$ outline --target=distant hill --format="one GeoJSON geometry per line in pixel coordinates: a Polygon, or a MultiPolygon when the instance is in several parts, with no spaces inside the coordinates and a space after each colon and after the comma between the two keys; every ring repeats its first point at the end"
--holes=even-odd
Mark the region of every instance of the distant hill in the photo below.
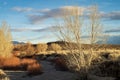
{"type": "MultiPolygon", "coordinates": [[[[99,45],[99,48],[105,48],[112,49],[112,48],[116,49],[120,49],[120,44],[100,44],[100,43],[99,41],[97,45],[93,45],[94,48],[97,48],[95,47],[99,45]]],[[[61,49],[66,50],[65,43],[67,43],[69,42],[60,41],[57,41],[53,42],[49,42],[47,43],[48,47],[48,50],[50,50],[50,45],[54,43],[58,44],[63,48],[61,49]]],[[[82,44],[82,48],[85,49],[89,49],[91,46],[91,44],[82,44]]],[[[15,44],[25,44],[27,43],[16,41],[12,41],[14,45],[15,44]]],[[[68,43],[73,45],[75,46],[76,44],[77,43],[68,43]]],[[[31,44],[35,47],[38,45],[36,44],[31,44]]],[[[118,41],[119,43],[119,40],[118,41]]],[[[116,40],[116,42],[117,42],[117,41],[116,40]]]]}
{"type": "MultiPolygon", "coordinates": [[[[120,43],[119,45],[117,44],[99,44],[99,43],[96,45],[94,45],[92,46],[96,48],[96,46],[99,46],[99,48],[106,48],[113,49],[111,48],[120,49],[120,43]]],[[[50,46],[50,44],[54,43],[58,44],[63,47],[64,50],[65,48],[65,42],[61,41],[58,41],[54,42],[48,42],[47,45],[50,46]]],[[[82,44],[82,47],[86,49],[89,49],[91,46],[91,44],[82,44]]],[[[68,44],[77,45],[74,43],[70,43],[68,44]]]]}
{"type": "Polygon", "coordinates": [[[26,44],[24,42],[14,41],[11,42],[14,44],[26,44]]]}

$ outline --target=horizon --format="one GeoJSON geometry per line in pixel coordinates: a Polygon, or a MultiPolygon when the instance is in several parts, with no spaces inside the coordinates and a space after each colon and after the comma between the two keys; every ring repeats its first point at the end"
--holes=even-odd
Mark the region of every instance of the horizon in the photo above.
{"type": "MultiPolygon", "coordinates": [[[[30,42],[34,44],[37,43],[44,43],[58,41],[57,37],[54,35],[52,29],[55,28],[54,23],[55,25],[54,19],[59,17],[64,16],[63,13],[64,10],[66,10],[66,8],[73,8],[76,4],[82,10],[87,9],[94,4],[97,3],[100,13],[105,17],[102,17],[102,23],[104,26],[104,32],[108,34],[109,34],[108,44],[120,44],[120,8],[119,6],[120,0],[112,1],[114,0],[107,0],[109,1],[101,0],[94,0],[94,3],[93,0],[73,0],[75,1],[68,0],[64,0],[60,1],[56,0],[48,0],[44,1],[40,0],[32,1],[34,0],[0,0],[0,26],[2,22],[2,21],[6,21],[10,26],[12,34],[13,40],[13,41],[26,42],[30,41],[30,42]]],[[[55,33],[58,31],[54,31],[55,33]]],[[[68,15],[68,13],[65,14],[68,15]]],[[[85,34],[84,36],[86,36],[85,34]]]]}

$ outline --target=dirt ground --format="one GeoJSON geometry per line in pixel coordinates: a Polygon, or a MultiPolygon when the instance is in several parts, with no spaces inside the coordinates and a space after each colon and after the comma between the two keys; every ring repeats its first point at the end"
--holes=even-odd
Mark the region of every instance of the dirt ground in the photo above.
{"type": "Polygon", "coordinates": [[[54,64],[53,66],[50,62],[46,61],[41,61],[41,63],[43,67],[43,73],[39,75],[33,76],[28,76],[26,71],[4,71],[7,73],[11,80],[75,80],[76,78],[75,74],[67,71],[64,71],[56,70],[54,64]]]}

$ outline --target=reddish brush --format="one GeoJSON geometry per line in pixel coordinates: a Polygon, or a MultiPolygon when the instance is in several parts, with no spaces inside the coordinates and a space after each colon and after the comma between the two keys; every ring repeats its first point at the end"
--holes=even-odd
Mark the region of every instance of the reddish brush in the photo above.
{"type": "Polygon", "coordinates": [[[27,70],[29,75],[37,75],[42,73],[42,67],[39,63],[36,63],[28,65],[27,70]]]}
{"type": "Polygon", "coordinates": [[[27,58],[21,60],[21,62],[22,65],[27,65],[32,64],[38,62],[34,59],[25,59],[27,58]]]}
{"type": "Polygon", "coordinates": [[[33,64],[37,62],[35,59],[30,59],[24,58],[26,59],[22,59],[21,62],[22,67],[26,70],[28,65],[33,64]]]}
{"type": "Polygon", "coordinates": [[[12,57],[4,59],[3,64],[3,68],[6,69],[10,69],[14,70],[15,69],[19,69],[20,67],[20,59],[16,57],[12,57]]]}
{"type": "Polygon", "coordinates": [[[13,55],[16,56],[20,56],[20,51],[13,51],[13,55]]]}
{"type": "Polygon", "coordinates": [[[1,57],[0,58],[0,68],[3,67],[3,64],[5,60],[5,58],[1,57]]]}

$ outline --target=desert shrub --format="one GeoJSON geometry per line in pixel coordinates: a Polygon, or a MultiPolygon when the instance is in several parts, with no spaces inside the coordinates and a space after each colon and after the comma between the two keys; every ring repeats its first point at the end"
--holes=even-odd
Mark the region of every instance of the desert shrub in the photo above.
{"type": "Polygon", "coordinates": [[[14,45],[14,47],[13,51],[17,51],[15,50],[20,51],[25,51],[26,47],[26,44],[18,44],[14,45]]]}
{"type": "Polygon", "coordinates": [[[16,69],[20,69],[20,59],[16,57],[12,57],[8,58],[5,58],[3,62],[3,66],[2,64],[3,69],[8,69],[12,70],[16,69]]]}
{"type": "Polygon", "coordinates": [[[35,49],[30,42],[25,43],[27,44],[22,44],[19,46],[18,44],[18,49],[20,52],[20,56],[23,56],[21,57],[28,55],[33,55],[35,53],[35,49]]]}
{"type": "Polygon", "coordinates": [[[37,75],[42,73],[42,66],[38,63],[32,63],[34,64],[29,64],[27,68],[28,74],[29,75],[37,75]]]}
{"type": "Polygon", "coordinates": [[[26,70],[28,65],[33,64],[37,62],[35,59],[31,59],[23,58],[25,59],[21,59],[21,66],[26,70]]]}
{"type": "Polygon", "coordinates": [[[22,58],[28,55],[26,51],[21,51],[19,57],[22,58]]]}
{"type": "Polygon", "coordinates": [[[51,49],[56,52],[59,50],[61,50],[61,46],[58,44],[54,43],[50,45],[51,49]]]}
{"type": "Polygon", "coordinates": [[[13,48],[13,45],[11,41],[12,40],[10,30],[8,25],[6,24],[8,23],[3,22],[1,26],[0,27],[0,57],[4,57],[7,58],[12,56],[11,52],[13,48]]]}
{"type": "Polygon", "coordinates": [[[13,55],[17,57],[18,56],[20,56],[20,51],[12,51],[13,55]]]}
{"type": "Polygon", "coordinates": [[[119,65],[120,61],[114,60],[116,61],[109,60],[111,61],[105,61],[100,64],[99,63],[99,67],[101,74],[97,74],[100,76],[105,76],[116,77],[120,77],[120,63],[119,65]]]}
{"type": "Polygon", "coordinates": [[[27,64],[32,64],[38,62],[34,59],[22,59],[21,61],[21,65],[22,63],[23,65],[25,64],[29,65],[27,64]]]}
{"type": "Polygon", "coordinates": [[[26,50],[25,50],[28,56],[29,55],[33,55],[35,52],[35,50],[31,43],[28,42],[25,46],[26,46],[26,50]]]}
{"type": "Polygon", "coordinates": [[[23,44],[15,44],[14,47],[13,51],[20,51],[20,49],[22,45],[23,44]]]}
{"type": "Polygon", "coordinates": [[[0,68],[2,68],[5,58],[1,57],[0,58],[0,68]]]}
{"type": "Polygon", "coordinates": [[[67,66],[70,71],[74,71],[77,72],[82,71],[84,72],[81,74],[85,74],[84,73],[88,68],[88,66],[89,68],[92,63],[91,60],[88,59],[91,58],[91,55],[83,53],[85,54],[81,55],[80,53],[69,53],[64,55],[63,56],[64,60],[65,58],[65,62],[67,66]]]}
{"type": "Polygon", "coordinates": [[[101,53],[100,56],[104,59],[108,59],[110,54],[111,53],[105,52],[103,53],[101,53]]]}
{"type": "Polygon", "coordinates": [[[60,57],[59,58],[53,59],[52,62],[54,62],[56,67],[56,69],[63,70],[64,71],[68,70],[68,68],[66,64],[64,59],[60,57]]]}
{"type": "Polygon", "coordinates": [[[108,58],[111,60],[118,60],[120,56],[120,53],[112,53],[110,54],[109,54],[108,58]]]}
{"type": "Polygon", "coordinates": [[[37,45],[37,53],[43,52],[47,50],[48,45],[46,44],[40,43],[38,44],[37,45]]]}

